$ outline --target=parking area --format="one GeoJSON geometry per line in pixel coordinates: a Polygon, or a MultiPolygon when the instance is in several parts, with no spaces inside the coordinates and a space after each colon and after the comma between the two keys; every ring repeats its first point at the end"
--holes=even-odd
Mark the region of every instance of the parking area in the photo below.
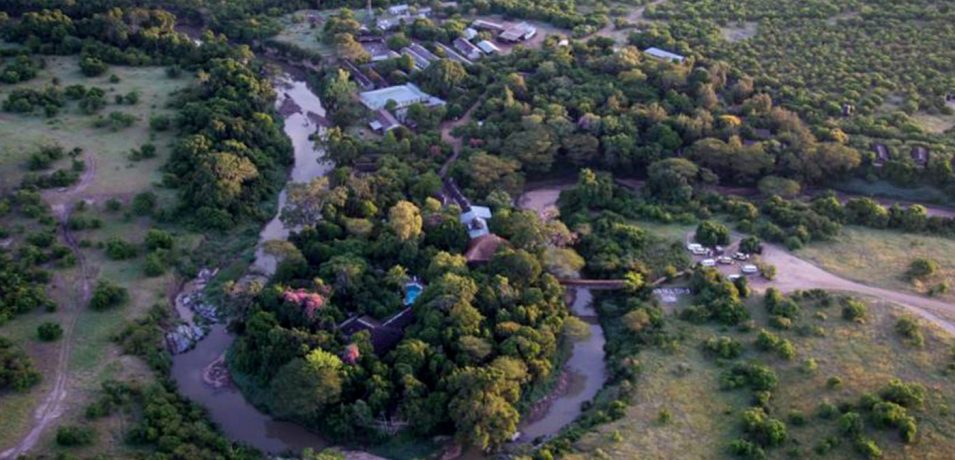
{"type": "Polygon", "coordinates": [[[744,253],[739,250],[741,238],[739,235],[733,235],[729,245],[725,246],[706,247],[694,241],[694,236],[692,232],[685,238],[685,249],[690,253],[694,263],[700,266],[715,268],[728,278],[734,280],[740,277],[746,277],[753,281],[765,281],[761,275],[757,262],[758,255],[744,253]]]}

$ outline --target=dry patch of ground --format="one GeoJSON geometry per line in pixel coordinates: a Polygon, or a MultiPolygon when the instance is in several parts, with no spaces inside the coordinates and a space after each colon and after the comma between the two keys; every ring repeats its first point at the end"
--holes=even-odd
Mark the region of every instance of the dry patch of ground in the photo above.
{"type": "MultiPolygon", "coordinates": [[[[955,239],[853,227],[847,227],[832,241],[811,244],[797,252],[798,256],[809,260],[830,272],[861,283],[893,290],[922,293],[936,284],[946,282],[955,287],[955,261],[951,256],[955,251],[955,239]],[[911,283],[905,276],[911,262],[918,257],[936,260],[940,267],[939,273],[923,283],[911,283]]],[[[939,297],[944,300],[955,300],[955,294],[949,293],[939,297]]]]}

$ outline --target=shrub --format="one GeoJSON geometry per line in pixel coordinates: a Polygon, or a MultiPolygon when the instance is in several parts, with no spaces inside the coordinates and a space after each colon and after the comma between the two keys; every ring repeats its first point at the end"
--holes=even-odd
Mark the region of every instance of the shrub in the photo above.
{"type": "Polygon", "coordinates": [[[862,434],[864,427],[864,423],[862,417],[859,413],[850,411],[844,414],[839,418],[838,423],[840,431],[849,438],[855,438],[862,434]]]}
{"type": "Polygon", "coordinates": [[[95,289],[89,305],[94,310],[100,311],[112,308],[121,305],[127,301],[129,297],[128,291],[124,288],[114,284],[106,280],[100,280],[95,289]]]}
{"type": "Polygon", "coordinates": [[[138,252],[136,246],[131,243],[125,241],[117,238],[112,238],[106,242],[105,250],[107,257],[113,260],[125,260],[135,258],[138,252]]]}
{"type": "Polygon", "coordinates": [[[880,395],[884,400],[896,403],[907,408],[912,408],[921,407],[924,401],[926,390],[921,384],[915,383],[905,383],[898,379],[892,379],[889,384],[880,391],[880,395]]]}
{"type": "Polygon", "coordinates": [[[19,348],[14,346],[13,342],[0,336],[0,391],[11,389],[17,391],[24,391],[37,384],[41,379],[41,375],[35,368],[28,355],[19,348]]]}
{"type": "Polygon", "coordinates": [[[732,338],[723,336],[725,337],[712,337],[706,340],[703,344],[703,349],[708,354],[723,359],[734,359],[741,355],[742,351],[742,344],[732,338]]]}
{"type": "Polygon", "coordinates": [[[896,321],[895,331],[904,338],[906,342],[913,346],[920,347],[924,345],[924,337],[921,332],[917,323],[913,318],[907,316],[903,316],[896,321]]]}
{"type": "Polygon", "coordinates": [[[926,258],[917,258],[911,262],[908,270],[906,274],[909,279],[915,281],[922,281],[936,274],[939,269],[939,265],[937,261],[926,258]]]}
{"type": "Polygon", "coordinates": [[[172,249],[174,242],[173,236],[169,232],[159,229],[149,229],[145,238],[145,244],[148,250],[165,249],[172,249]]]}
{"type": "Polygon", "coordinates": [[[171,121],[169,117],[164,115],[156,115],[151,117],[149,122],[150,128],[154,131],[160,132],[167,131],[171,126],[171,121]]]}
{"type": "Polygon", "coordinates": [[[721,387],[725,389],[733,389],[747,387],[756,391],[768,391],[774,389],[778,383],[778,377],[774,371],[768,367],[757,362],[749,362],[747,363],[737,363],[731,368],[723,372],[720,377],[721,387]]]}
{"type": "Polygon", "coordinates": [[[40,340],[48,342],[57,340],[61,338],[63,334],[63,329],[58,323],[50,322],[44,322],[37,327],[37,333],[40,340]]]}
{"type": "Polygon", "coordinates": [[[855,450],[868,459],[874,459],[882,457],[882,451],[874,441],[860,436],[854,443],[855,450]]]}
{"type": "Polygon", "coordinates": [[[133,199],[131,206],[133,213],[140,216],[152,214],[157,204],[158,198],[154,193],[148,191],[146,192],[142,192],[136,195],[133,199]]]}
{"type": "Polygon", "coordinates": [[[862,302],[855,299],[844,299],[843,301],[842,316],[844,320],[856,322],[860,323],[863,322],[867,313],[867,306],[862,302]]]}
{"type": "Polygon", "coordinates": [[[95,439],[95,431],[90,427],[85,427],[72,425],[58,427],[56,438],[56,443],[60,446],[67,447],[91,445],[95,439]]]}
{"type": "Polygon", "coordinates": [[[146,256],[143,268],[145,276],[154,277],[163,275],[166,271],[166,263],[161,254],[157,252],[152,252],[146,256]]]}
{"type": "Polygon", "coordinates": [[[93,77],[101,75],[107,71],[108,65],[101,60],[92,56],[86,55],[81,58],[79,64],[82,74],[88,77],[93,77]]]}
{"type": "Polygon", "coordinates": [[[787,429],[785,423],[780,420],[768,417],[766,413],[762,408],[755,407],[745,411],[742,416],[743,420],[743,430],[758,444],[765,447],[773,446],[777,446],[783,443],[787,437],[787,429]]]}

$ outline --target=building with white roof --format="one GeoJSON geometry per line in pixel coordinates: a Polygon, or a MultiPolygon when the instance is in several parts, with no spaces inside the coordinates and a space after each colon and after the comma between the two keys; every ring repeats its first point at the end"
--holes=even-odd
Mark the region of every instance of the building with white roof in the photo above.
{"type": "Polygon", "coordinates": [[[466,226],[471,239],[479,238],[490,233],[488,227],[487,220],[491,218],[492,214],[490,208],[482,206],[471,206],[460,215],[460,222],[466,226]]]}
{"type": "Polygon", "coordinates": [[[644,53],[652,58],[660,60],[668,61],[678,63],[683,63],[686,59],[684,56],[677,54],[655,47],[644,49],[644,53]]]}
{"type": "Polygon", "coordinates": [[[522,22],[509,27],[500,34],[499,38],[505,41],[514,43],[531,39],[537,34],[537,29],[528,23],[526,22],[522,22]]]}
{"type": "Polygon", "coordinates": [[[482,40],[476,44],[484,53],[489,54],[496,54],[501,52],[500,48],[491,42],[487,40],[482,40]]]}
{"type": "Polygon", "coordinates": [[[389,101],[394,101],[396,105],[395,109],[404,109],[416,103],[420,103],[430,107],[444,105],[445,101],[427,94],[418,87],[410,82],[406,84],[388,87],[372,91],[368,91],[360,93],[360,99],[363,104],[371,110],[376,111],[385,107],[389,101]]]}

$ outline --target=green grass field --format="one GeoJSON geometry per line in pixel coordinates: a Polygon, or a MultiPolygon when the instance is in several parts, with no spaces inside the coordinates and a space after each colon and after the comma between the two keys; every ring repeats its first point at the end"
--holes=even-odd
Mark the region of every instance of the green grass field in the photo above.
{"type": "MultiPolygon", "coordinates": [[[[791,331],[773,331],[795,343],[796,355],[790,362],[753,348],[756,332],[744,332],[712,325],[693,325],[673,318],[669,319],[684,338],[674,350],[648,349],[636,356],[641,372],[633,389],[634,401],[625,418],[603,426],[582,438],[575,446],[581,453],[567,458],[707,459],[712,458],[732,458],[725,446],[741,434],[740,413],[752,405],[752,392],[745,390],[720,391],[718,380],[722,368],[711,358],[704,356],[699,343],[712,336],[729,336],[745,344],[742,360],[754,358],[769,365],[779,376],[780,382],[770,403],[771,415],[785,421],[792,410],[806,414],[807,423],[801,427],[787,422],[789,438],[784,445],[767,451],[771,458],[860,458],[847,440],[823,457],[811,451],[819,440],[839,433],[835,420],[823,420],[814,415],[820,402],[856,402],[864,392],[876,392],[893,378],[922,383],[928,391],[924,407],[912,412],[918,420],[919,436],[913,445],[904,445],[895,430],[875,430],[867,425],[866,436],[875,439],[886,458],[948,459],[955,444],[955,420],[948,411],[955,398],[955,381],[941,372],[952,361],[951,338],[923,323],[920,327],[925,337],[925,345],[919,349],[906,343],[894,332],[894,325],[904,311],[896,307],[871,301],[866,323],[858,324],[841,320],[837,307],[819,310],[827,314],[827,319],[812,318],[814,307],[804,308],[803,321],[820,326],[825,332],[825,337],[803,337],[791,331]],[[819,366],[812,372],[803,371],[803,363],[811,357],[819,366]],[[826,381],[831,377],[840,377],[842,387],[829,388],[826,381]],[[661,411],[669,411],[670,421],[661,423],[661,411]]],[[[751,305],[757,327],[767,327],[767,317],[761,305],[751,305]]]]}
{"type": "MultiPolygon", "coordinates": [[[[46,57],[47,65],[35,79],[15,85],[0,85],[0,100],[4,100],[11,91],[17,88],[44,88],[57,78],[61,87],[77,84],[105,89],[108,103],[99,113],[104,116],[116,111],[133,115],[138,119],[131,127],[114,132],[107,128],[92,127],[96,115],[86,115],[80,112],[75,102],[68,102],[66,108],[56,117],[49,119],[41,115],[28,115],[0,112],[0,180],[10,184],[18,184],[26,172],[25,163],[29,155],[40,145],[56,143],[68,150],[77,147],[83,148],[86,158],[94,156],[96,175],[103,179],[97,180],[85,191],[89,196],[104,195],[128,195],[143,189],[145,185],[158,182],[162,178],[159,168],[168,156],[174,134],[170,131],[163,133],[149,132],[149,118],[155,115],[173,116],[175,112],[167,108],[172,93],[186,86],[191,80],[186,77],[172,79],[167,77],[163,67],[111,67],[102,77],[88,78],[80,74],[76,57],[46,57]],[[157,148],[156,158],[135,162],[128,159],[130,150],[152,142],[157,148]],[[114,95],[123,95],[133,91],[139,92],[140,99],[136,105],[118,105],[113,102],[114,95]],[[109,83],[110,74],[120,77],[119,83],[109,83]]],[[[57,166],[67,165],[68,160],[62,160],[57,166]]]]}
{"type": "MultiPolygon", "coordinates": [[[[847,227],[831,242],[813,243],[798,251],[797,255],[812,261],[825,269],[842,276],[862,283],[894,290],[923,293],[932,286],[943,281],[955,286],[955,261],[951,257],[955,252],[955,240],[945,238],[855,227],[847,227]],[[904,277],[912,260],[920,257],[935,259],[939,264],[940,272],[925,283],[912,283],[904,277]]],[[[955,300],[955,295],[951,292],[942,296],[943,299],[955,300]]]]}

